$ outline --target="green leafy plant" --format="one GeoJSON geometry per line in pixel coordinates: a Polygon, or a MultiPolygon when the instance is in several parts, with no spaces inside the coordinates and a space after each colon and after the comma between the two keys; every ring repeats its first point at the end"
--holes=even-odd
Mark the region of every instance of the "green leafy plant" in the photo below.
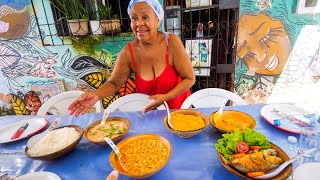
{"type": "Polygon", "coordinates": [[[111,19],[112,15],[112,7],[110,6],[111,7],[105,6],[101,6],[100,8],[99,6],[98,12],[100,20],[104,20],[111,19]]]}
{"type": "Polygon", "coordinates": [[[119,16],[117,14],[113,14],[112,19],[119,19],[119,16]]]}
{"type": "Polygon", "coordinates": [[[89,13],[88,15],[88,10],[81,4],[80,0],[49,0],[49,3],[53,5],[56,8],[68,19],[88,19],[89,13]]]}
{"type": "Polygon", "coordinates": [[[115,19],[119,19],[119,16],[118,15],[113,13],[112,10],[112,6],[108,7],[109,6],[101,6],[100,8],[99,6],[98,13],[100,20],[106,20],[115,19]]]}

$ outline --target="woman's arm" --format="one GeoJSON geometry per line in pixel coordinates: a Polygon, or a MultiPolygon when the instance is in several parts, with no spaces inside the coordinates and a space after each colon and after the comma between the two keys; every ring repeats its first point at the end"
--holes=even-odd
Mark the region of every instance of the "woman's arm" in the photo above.
{"type": "Polygon", "coordinates": [[[121,85],[125,83],[129,76],[131,72],[130,61],[131,63],[131,59],[128,48],[124,47],[119,54],[116,61],[115,66],[111,75],[111,76],[99,89],[87,92],[83,94],[73,102],[71,104],[68,108],[70,111],[70,115],[75,114],[76,118],[79,114],[85,114],[88,110],[90,108],[99,100],[105,98],[103,97],[109,96],[113,94],[120,89],[121,85]]]}
{"type": "Polygon", "coordinates": [[[99,99],[103,99],[105,97],[112,95],[119,90],[122,85],[126,82],[130,75],[131,71],[130,65],[131,59],[129,52],[128,47],[124,47],[121,51],[118,56],[112,73],[108,80],[98,89],[94,91],[99,97],[99,99]]]}
{"type": "Polygon", "coordinates": [[[178,73],[182,80],[177,86],[168,93],[167,94],[168,100],[172,99],[184,92],[192,87],[195,82],[195,76],[192,64],[190,58],[186,52],[186,51],[180,39],[176,35],[172,34],[170,35],[169,48],[169,53],[172,53],[172,64],[176,71],[178,73]]]}

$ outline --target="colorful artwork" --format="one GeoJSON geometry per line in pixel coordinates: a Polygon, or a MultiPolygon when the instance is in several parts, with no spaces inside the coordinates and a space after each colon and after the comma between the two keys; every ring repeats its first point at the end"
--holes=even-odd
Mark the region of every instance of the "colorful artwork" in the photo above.
{"type": "Polygon", "coordinates": [[[254,76],[255,74],[264,75],[277,75],[281,73],[287,61],[292,48],[291,41],[289,38],[284,26],[282,22],[275,20],[267,14],[261,13],[254,16],[253,15],[245,14],[242,15],[239,21],[239,27],[246,27],[239,31],[238,39],[237,56],[247,65],[248,69],[247,74],[254,76]]]}
{"type": "MultiPolygon", "coordinates": [[[[100,53],[96,53],[96,59],[92,57],[88,56],[80,56],[72,58],[69,49],[62,57],[61,61],[63,66],[59,67],[53,67],[60,75],[68,77],[72,76],[75,79],[81,80],[84,83],[90,87],[87,89],[97,89],[105,83],[110,76],[112,71],[117,54],[113,54],[113,55],[109,52],[105,50],[100,53]],[[100,63],[104,61],[104,64],[100,63]]],[[[132,77],[128,79],[127,83],[123,85],[117,93],[109,97],[104,98],[102,102],[104,107],[105,108],[118,98],[125,95],[135,92],[135,85],[134,78],[132,77]]]]}
{"type": "Polygon", "coordinates": [[[14,0],[16,1],[8,0],[1,0],[0,5],[0,38],[7,39],[14,39],[22,37],[27,31],[29,28],[30,17],[29,12],[27,8],[27,6],[30,2],[30,0],[14,0]]]}
{"type": "Polygon", "coordinates": [[[210,76],[210,72],[211,56],[212,40],[210,39],[206,40],[186,40],[185,45],[186,50],[191,59],[193,67],[194,67],[195,75],[200,76],[210,76]]]}
{"type": "Polygon", "coordinates": [[[295,10],[297,3],[296,1],[289,1],[281,0],[277,1],[263,0],[240,0],[240,12],[237,51],[235,85],[235,89],[249,104],[273,102],[290,102],[294,99],[298,99],[292,94],[301,93],[300,97],[304,95],[303,88],[306,82],[316,70],[319,45],[320,41],[318,37],[320,32],[319,26],[320,22],[320,16],[315,14],[308,16],[295,14],[295,10]]]}
{"type": "MultiPolygon", "coordinates": [[[[41,26],[40,33],[29,0],[2,0],[0,3],[0,100],[0,115],[7,115],[14,114],[25,115],[36,114],[41,105],[49,98],[63,90],[49,83],[39,85],[40,82],[53,82],[59,80],[64,84],[65,90],[87,90],[99,88],[110,76],[117,56],[122,47],[126,45],[127,41],[109,42],[102,42],[99,44],[85,44],[92,47],[94,54],[88,54],[76,45],[70,46],[49,46],[43,47],[40,34],[44,36],[49,32],[46,26],[41,26]]],[[[115,100],[121,96],[135,92],[135,80],[132,75],[126,84],[122,86],[118,93],[103,100],[105,108],[115,100]]],[[[34,1],[36,7],[43,7],[40,3],[44,1],[34,1]]],[[[42,18],[43,10],[37,9],[42,18]]],[[[50,10],[48,10],[46,15],[50,14],[50,10]]],[[[48,19],[54,19],[49,16],[48,19]]],[[[39,22],[44,19],[38,19],[39,22]]]]}
{"type": "Polygon", "coordinates": [[[31,91],[35,92],[38,96],[42,104],[52,97],[65,91],[65,89],[63,81],[59,79],[51,80],[53,79],[48,79],[46,80],[40,80],[27,82],[27,88],[31,91]]]}

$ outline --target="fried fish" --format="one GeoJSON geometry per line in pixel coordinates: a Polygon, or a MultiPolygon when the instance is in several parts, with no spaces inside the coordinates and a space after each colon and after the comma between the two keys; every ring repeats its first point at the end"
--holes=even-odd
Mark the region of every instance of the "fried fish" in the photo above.
{"type": "Polygon", "coordinates": [[[266,150],[260,151],[245,155],[244,157],[235,159],[231,161],[231,164],[237,169],[241,171],[246,173],[251,172],[258,172],[260,171],[265,172],[269,170],[277,167],[283,163],[283,161],[281,158],[277,157],[277,153],[276,150],[272,149],[268,149],[266,150]]]}

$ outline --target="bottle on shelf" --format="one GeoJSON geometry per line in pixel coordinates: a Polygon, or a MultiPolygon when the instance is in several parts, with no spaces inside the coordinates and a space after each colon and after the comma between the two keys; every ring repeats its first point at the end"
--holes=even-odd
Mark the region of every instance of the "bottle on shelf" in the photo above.
{"type": "Polygon", "coordinates": [[[174,0],[170,0],[170,6],[174,6],[174,0]]]}
{"type": "Polygon", "coordinates": [[[170,0],[166,0],[166,6],[170,6],[170,0]]]}

